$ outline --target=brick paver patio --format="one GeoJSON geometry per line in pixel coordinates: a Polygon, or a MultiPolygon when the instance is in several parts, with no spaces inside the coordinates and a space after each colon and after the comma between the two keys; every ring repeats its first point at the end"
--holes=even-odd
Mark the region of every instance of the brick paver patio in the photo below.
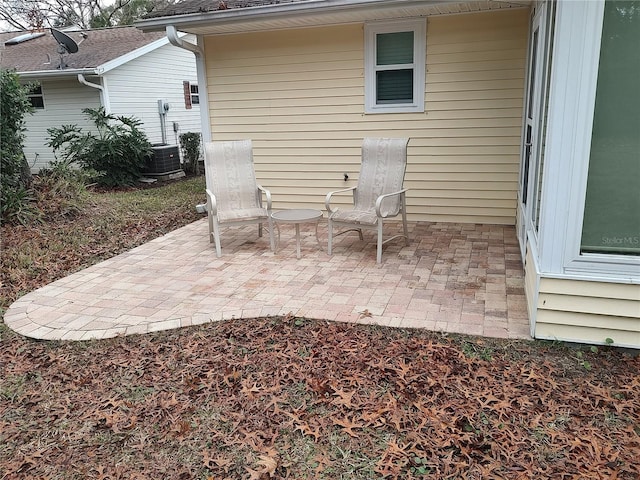
{"type": "MultiPolygon", "coordinates": [[[[401,240],[390,243],[384,248],[382,265],[376,264],[375,237],[365,232],[364,243],[353,233],[337,237],[333,257],[319,249],[310,225],[302,225],[302,258],[297,260],[293,227],[283,225],[278,253],[269,251],[268,237],[258,238],[256,226],[222,230],[223,257],[216,259],[214,246],[208,242],[207,223],[205,218],[130,251],[59,280],[20,298],[5,312],[5,323],[19,334],[38,339],[88,340],[171,329],[227,319],[293,314],[310,318],[416,328],[504,338],[529,338],[529,326],[523,288],[523,270],[514,228],[507,226],[410,222],[411,245],[406,248],[401,240]]],[[[320,237],[326,248],[326,222],[320,225],[320,237]]]]}

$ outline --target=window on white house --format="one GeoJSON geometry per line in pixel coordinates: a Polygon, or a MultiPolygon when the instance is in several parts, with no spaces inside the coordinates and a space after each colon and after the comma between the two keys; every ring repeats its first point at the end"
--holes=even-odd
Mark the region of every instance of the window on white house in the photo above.
{"type": "Polygon", "coordinates": [[[365,24],[365,113],[410,112],[424,112],[426,37],[426,24],[424,19],[415,20],[365,24]]]}
{"type": "Polygon", "coordinates": [[[191,83],[187,81],[183,81],[183,90],[185,106],[186,109],[191,109],[193,105],[199,105],[199,94],[198,85],[195,83],[191,83]]]}
{"type": "Polygon", "coordinates": [[[44,109],[44,98],[41,84],[34,84],[36,85],[31,85],[28,92],[27,97],[33,108],[38,109],[44,109]]]}
{"type": "Polygon", "coordinates": [[[191,101],[192,105],[199,105],[199,95],[198,86],[199,85],[191,83],[193,84],[190,84],[190,91],[191,101]]]}

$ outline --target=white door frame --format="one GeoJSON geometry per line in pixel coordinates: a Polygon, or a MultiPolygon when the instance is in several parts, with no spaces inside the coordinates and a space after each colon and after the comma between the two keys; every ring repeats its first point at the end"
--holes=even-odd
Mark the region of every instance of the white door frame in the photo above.
{"type": "Polygon", "coordinates": [[[538,209],[541,199],[542,164],[545,107],[548,82],[548,67],[550,47],[549,24],[551,6],[545,1],[534,3],[531,11],[527,61],[526,82],[523,109],[523,123],[521,141],[521,152],[517,215],[517,231],[523,262],[525,259],[527,246],[537,245],[538,229],[538,209]]]}

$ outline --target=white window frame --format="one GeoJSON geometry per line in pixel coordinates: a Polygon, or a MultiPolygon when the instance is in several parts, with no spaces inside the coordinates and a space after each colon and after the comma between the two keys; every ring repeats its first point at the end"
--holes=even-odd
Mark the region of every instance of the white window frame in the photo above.
{"type": "Polygon", "coordinates": [[[189,82],[189,91],[191,103],[192,107],[197,106],[199,107],[200,103],[200,93],[198,85],[198,83],[193,82],[189,82]],[[193,93],[192,88],[194,86],[198,89],[198,93],[193,93]],[[198,98],[198,102],[194,102],[194,97],[198,98]]]}
{"type": "Polygon", "coordinates": [[[31,89],[29,89],[29,94],[28,92],[27,97],[29,101],[31,105],[31,99],[34,98],[41,98],[42,100],[42,107],[36,107],[32,105],[35,110],[45,110],[46,106],[44,95],[44,91],[42,87],[42,84],[38,82],[32,85],[35,87],[39,87],[40,89],[40,93],[36,93],[36,94],[31,93],[31,89]]]}
{"type": "Polygon", "coordinates": [[[424,112],[426,48],[426,18],[421,19],[401,20],[386,22],[378,22],[366,23],[364,28],[365,36],[365,113],[424,112]],[[378,34],[403,32],[414,31],[414,63],[409,65],[413,70],[413,103],[381,104],[376,104],[376,72],[395,67],[389,64],[383,68],[378,68],[376,64],[376,38],[378,34]]]}
{"type": "Polygon", "coordinates": [[[541,230],[539,249],[541,258],[540,265],[542,273],[598,281],[611,281],[640,284],[640,257],[630,255],[581,253],[582,230],[585,204],[601,40],[604,15],[604,0],[589,2],[558,2],[552,72],[546,154],[547,161],[543,179],[547,188],[542,214],[548,227],[541,230]]]}

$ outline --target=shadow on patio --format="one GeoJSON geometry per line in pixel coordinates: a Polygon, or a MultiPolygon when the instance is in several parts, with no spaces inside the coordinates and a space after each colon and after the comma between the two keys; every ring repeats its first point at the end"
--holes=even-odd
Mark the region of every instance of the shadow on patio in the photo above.
{"type": "MultiPolygon", "coordinates": [[[[297,260],[293,226],[281,226],[281,245],[275,255],[269,250],[268,237],[258,238],[256,226],[224,229],[222,233],[223,256],[217,259],[207,236],[207,220],[203,219],[118,256],[71,275],[24,296],[14,303],[5,314],[5,323],[15,331],[29,337],[41,339],[88,340],[177,328],[225,319],[291,314],[311,318],[415,328],[503,338],[529,338],[529,326],[523,287],[523,270],[514,228],[509,226],[410,222],[411,245],[406,248],[401,240],[389,243],[384,249],[382,265],[376,264],[375,237],[369,233],[362,243],[354,233],[337,237],[332,258],[319,248],[309,225],[302,225],[302,258],[297,260]]],[[[320,239],[326,249],[326,223],[320,223],[320,239]]]]}

